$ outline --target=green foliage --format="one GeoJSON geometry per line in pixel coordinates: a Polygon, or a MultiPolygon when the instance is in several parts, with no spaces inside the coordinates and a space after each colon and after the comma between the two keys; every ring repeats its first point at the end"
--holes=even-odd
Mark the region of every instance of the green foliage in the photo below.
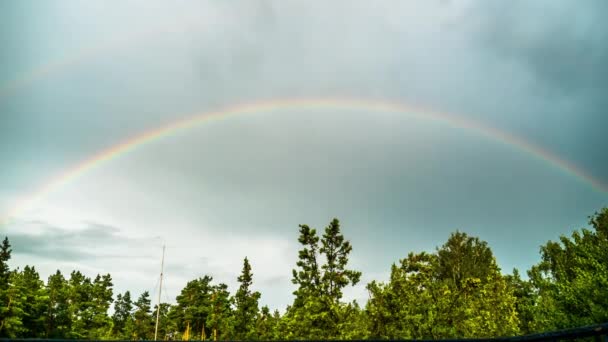
{"type": "Polygon", "coordinates": [[[180,335],[189,330],[189,336],[210,336],[211,330],[206,324],[207,319],[210,313],[212,286],[212,277],[208,276],[203,276],[205,277],[194,280],[188,282],[176,299],[177,305],[173,307],[169,314],[171,318],[176,324],[176,334],[180,335]]]}
{"type": "Polygon", "coordinates": [[[112,335],[119,339],[130,339],[134,333],[134,325],[132,313],[133,309],[133,305],[130,292],[126,291],[124,295],[118,294],[114,303],[114,313],[112,317],[112,322],[113,330],[112,335]]]}
{"type": "Polygon", "coordinates": [[[50,276],[47,282],[46,289],[48,297],[47,306],[45,313],[45,337],[50,338],[61,338],[67,336],[71,328],[71,319],[69,299],[69,284],[60,271],[58,270],[56,273],[50,276]]]}
{"type": "Polygon", "coordinates": [[[233,335],[234,319],[231,300],[227,285],[222,283],[213,286],[211,296],[210,305],[211,303],[210,310],[206,323],[212,330],[212,336],[214,340],[231,340],[233,335]]]}
{"type": "Polygon", "coordinates": [[[589,223],[594,230],[585,229],[573,232],[570,238],[561,235],[560,242],[548,241],[541,249],[541,262],[534,266],[529,272],[529,276],[533,285],[538,293],[538,297],[534,313],[534,325],[537,330],[559,329],[604,322],[608,321],[608,285],[608,208],[605,209],[591,217],[589,223]]]}
{"type": "Polygon", "coordinates": [[[384,284],[373,282],[367,286],[371,296],[367,306],[371,336],[377,338],[410,339],[480,338],[513,335],[518,333],[519,323],[515,306],[516,300],[506,280],[499,272],[495,264],[493,256],[484,242],[480,242],[477,238],[469,238],[466,234],[457,232],[434,254],[424,252],[417,254],[411,253],[397,265],[392,265],[390,281],[384,284]]]}
{"type": "Polygon", "coordinates": [[[134,304],[135,311],[133,315],[133,339],[142,340],[149,340],[153,339],[154,331],[154,321],[152,316],[151,307],[151,301],[150,296],[148,291],[144,291],[137,300],[134,304]]]}
{"type": "MultiPolygon", "coordinates": [[[[590,217],[589,223],[592,228],[573,232],[569,237],[561,236],[558,242],[549,241],[540,248],[541,260],[527,272],[529,279],[522,279],[517,269],[508,275],[502,275],[493,254],[486,242],[456,230],[434,253],[410,253],[391,267],[390,279],[383,283],[373,281],[367,285],[369,300],[363,309],[355,302],[343,302],[344,289],[359,282],[362,274],[348,267],[352,246],[342,233],[339,220],[333,219],[319,238],[316,229],[300,224],[298,241],[301,245],[292,280],[295,285],[294,300],[283,316],[265,306],[259,309],[260,293],[253,290],[253,273],[249,259],[245,258],[238,280],[239,286],[232,297],[226,284],[216,284],[209,275],[188,282],[177,297],[175,304],[160,303],[158,339],[226,340],[351,339],[414,339],[485,338],[530,333],[599,323],[608,321],[608,238],[608,208],[590,217]]],[[[8,264],[13,250],[6,237],[0,245],[0,338],[115,339],[153,339],[158,305],[152,306],[149,293],[145,292],[133,303],[129,290],[113,299],[113,283],[110,275],[97,275],[92,279],[75,270],[67,278],[59,271],[49,277],[45,285],[33,266],[11,270],[8,264]],[[113,305],[113,315],[107,315],[113,305]]]]}
{"type": "Polygon", "coordinates": [[[293,276],[292,282],[299,287],[294,293],[295,297],[294,304],[288,309],[284,318],[287,335],[282,338],[295,339],[325,339],[334,338],[341,335],[340,329],[345,326],[343,319],[350,318],[343,313],[348,311],[344,303],[340,302],[343,290],[346,286],[358,284],[361,276],[361,272],[348,269],[348,257],[353,248],[341,233],[339,221],[334,218],[326,228],[319,247],[319,239],[315,230],[306,225],[300,225],[300,235],[298,240],[303,247],[299,252],[299,259],[296,264],[299,269],[292,272],[293,276]],[[320,266],[318,260],[322,255],[325,259],[325,263],[320,266]]]}
{"type": "Polygon", "coordinates": [[[252,292],[251,288],[253,281],[253,276],[249,260],[245,257],[241,274],[237,280],[241,284],[234,297],[235,308],[234,315],[234,334],[233,338],[237,340],[247,340],[256,339],[256,321],[258,314],[258,304],[261,294],[258,292],[252,292]]]}

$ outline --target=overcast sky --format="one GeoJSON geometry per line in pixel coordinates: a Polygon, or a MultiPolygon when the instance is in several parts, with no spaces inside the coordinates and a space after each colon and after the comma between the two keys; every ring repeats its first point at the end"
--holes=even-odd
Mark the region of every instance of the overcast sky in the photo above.
{"type": "MultiPolygon", "coordinates": [[[[608,12],[607,1],[472,1],[457,0],[391,1],[65,1],[43,2],[21,0],[0,3],[0,215],[5,217],[18,200],[36,191],[58,174],[103,150],[150,129],[196,114],[237,104],[285,98],[340,97],[410,103],[480,123],[513,134],[572,163],[600,182],[608,183],[608,115],[608,26],[602,15],[608,12]]],[[[156,292],[162,244],[167,244],[165,300],[173,300],[187,281],[208,273],[233,289],[245,255],[252,263],[256,288],[262,292],[262,303],[281,309],[292,301],[291,271],[297,260],[298,224],[306,223],[321,230],[334,216],[341,220],[345,236],[353,242],[352,267],[364,272],[361,285],[348,291],[348,299],[366,300],[365,284],[374,279],[385,280],[392,264],[412,251],[432,250],[459,229],[488,241],[505,273],[516,267],[524,270],[539,260],[539,245],[587,225],[587,217],[608,204],[608,193],[527,152],[478,133],[419,118],[363,110],[295,108],[226,118],[185,130],[107,162],[56,189],[1,228],[13,243],[13,267],[35,264],[44,278],[58,268],[67,273],[76,268],[89,275],[111,272],[117,291],[156,292]]]]}

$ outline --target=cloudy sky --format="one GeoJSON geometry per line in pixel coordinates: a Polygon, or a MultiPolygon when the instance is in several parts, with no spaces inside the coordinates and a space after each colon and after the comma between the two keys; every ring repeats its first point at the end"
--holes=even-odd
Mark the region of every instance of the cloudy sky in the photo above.
{"type": "Polygon", "coordinates": [[[366,300],[365,284],[373,279],[385,280],[391,264],[411,251],[432,250],[458,228],[489,242],[503,270],[526,269],[539,260],[538,245],[586,225],[587,217],[608,203],[607,155],[608,27],[601,16],[608,11],[607,1],[475,1],[471,0],[379,1],[86,1],[22,1],[0,2],[0,217],[11,219],[0,228],[14,246],[13,267],[35,264],[45,279],[52,271],[78,269],[89,275],[111,272],[117,291],[156,292],[162,244],[167,244],[165,300],[172,300],[188,280],[207,274],[234,287],[244,256],[249,256],[263,303],[281,309],[291,301],[291,271],[296,261],[298,224],[306,223],[320,229],[337,216],[353,245],[352,266],[364,272],[362,284],[348,291],[348,298],[366,300]],[[231,117],[201,124],[154,141],[96,166],[42,196],[38,202],[26,201],[58,175],[98,153],[142,133],[197,114],[241,104],[289,98],[325,98],[331,97],[410,104],[445,113],[449,120],[466,119],[514,135],[575,165],[588,176],[577,176],[538,156],[474,130],[456,128],[424,117],[349,108],[289,108],[231,117]]]}

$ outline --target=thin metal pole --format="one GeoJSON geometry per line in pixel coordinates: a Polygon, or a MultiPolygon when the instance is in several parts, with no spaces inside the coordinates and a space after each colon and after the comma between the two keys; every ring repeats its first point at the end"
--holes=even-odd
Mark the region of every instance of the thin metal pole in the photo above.
{"type": "Polygon", "coordinates": [[[161,263],[160,283],[158,296],[157,313],[154,340],[157,341],[158,327],[159,324],[160,306],[163,279],[164,263],[165,250],[165,246],[163,244],[163,250],[161,262],[161,263]]]}

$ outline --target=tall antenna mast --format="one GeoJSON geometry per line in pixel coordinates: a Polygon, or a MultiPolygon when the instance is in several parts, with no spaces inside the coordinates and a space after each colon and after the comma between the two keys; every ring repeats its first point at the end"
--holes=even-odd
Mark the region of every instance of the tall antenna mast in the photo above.
{"type": "Polygon", "coordinates": [[[158,297],[157,314],[156,320],[155,331],[154,340],[157,341],[158,328],[159,322],[161,294],[162,290],[163,279],[164,261],[165,251],[165,247],[163,244],[163,250],[161,262],[160,284],[159,289],[158,297]]]}

